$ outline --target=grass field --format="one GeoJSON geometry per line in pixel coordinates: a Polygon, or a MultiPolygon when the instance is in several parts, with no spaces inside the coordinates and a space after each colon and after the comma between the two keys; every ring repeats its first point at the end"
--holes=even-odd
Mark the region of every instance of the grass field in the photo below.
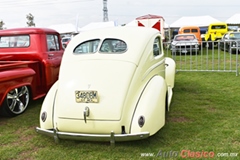
{"type": "Polygon", "coordinates": [[[240,87],[239,82],[240,78],[233,73],[203,72],[177,72],[173,98],[170,111],[167,116],[166,125],[158,132],[153,136],[147,139],[139,141],[116,143],[115,147],[110,146],[110,143],[90,142],[81,142],[77,141],[63,140],[57,145],[52,138],[37,134],[34,128],[39,125],[39,113],[42,100],[35,101],[24,114],[13,118],[6,118],[0,117],[0,160],[71,160],[94,159],[137,159],[183,159],[195,157],[197,159],[240,159],[240,93],[240,87]],[[206,156],[214,158],[203,158],[203,156],[206,156]]]}

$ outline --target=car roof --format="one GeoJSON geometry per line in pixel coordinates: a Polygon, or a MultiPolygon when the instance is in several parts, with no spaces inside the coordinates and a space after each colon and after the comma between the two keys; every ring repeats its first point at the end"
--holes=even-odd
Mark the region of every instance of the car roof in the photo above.
{"type": "Polygon", "coordinates": [[[240,34],[240,32],[228,32],[225,34],[240,34]]]}
{"type": "Polygon", "coordinates": [[[133,54],[143,52],[146,48],[146,46],[153,37],[160,36],[160,32],[156,29],[144,27],[126,26],[119,26],[117,27],[109,27],[100,29],[96,29],[88,31],[85,31],[80,33],[71,39],[71,41],[65,51],[64,58],[62,59],[69,60],[77,59],[76,58],[76,55],[73,54],[73,50],[81,43],[85,41],[96,39],[100,39],[102,41],[107,38],[118,39],[123,40],[127,45],[127,50],[124,54],[112,55],[114,54],[103,56],[103,54],[93,54],[86,56],[77,56],[77,57],[81,57],[81,59],[88,58],[96,58],[98,59],[111,57],[111,59],[125,60],[130,61],[134,63],[139,63],[136,61],[139,61],[142,55],[140,54],[133,54]]]}
{"type": "Polygon", "coordinates": [[[227,23],[223,22],[215,22],[213,23],[212,23],[208,26],[217,25],[227,25],[227,23]]]}
{"type": "Polygon", "coordinates": [[[100,29],[96,29],[82,32],[74,37],[81,37],[81,39],[88,39],[100,37],[98,38],[108,38],[113,37],[123,39],[127,41],[129,40],[132,41],[133,39],[133,37],[128,36],[131,35],[138,36],[140,40],[144,40],[145,38],[149,38],[149,33],[156,34],[154,33],[160,32],[157,30],[152,28],[142,27],[124,26],[120,26],[116,27],[109,27],[100,29]]]}
{"type": "Polygon", "coordinates": [[[201,27],[197,26],[189,25],[191,26],[184,26],[180,27],[179,31],[181,29],[191,29],[195,28],[199,29],[201,27]]]}
{"type": "Polygon", "coordinates": [[[54,30],[49,28],[44,28],[30,27],[26,27],[24,28],[16,28],[8,29],[0,30],[0,34],[1,36],[6,35],[12,35],[27,34],[41,34],[52,33],[56,33],[58,32],[54,30]]]}

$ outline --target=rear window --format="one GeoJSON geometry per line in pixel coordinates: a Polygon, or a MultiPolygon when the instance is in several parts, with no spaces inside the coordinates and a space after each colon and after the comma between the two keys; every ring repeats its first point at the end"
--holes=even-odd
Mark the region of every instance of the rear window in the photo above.
{"type": "Polygon", "coordinates": [[[94,39],[92,40],[86,41],[80,44],[74,49],[74,53],[77,54],[91,54],[96,52],[99,44],[100,43],[100,39],[94,39]]]}
{"type": "Polygon", "coordinates": [[[198,31],[198,29],[192,29],[192,33],[197,33],[198,31]]]}
{"type": "Polygon", "coordinates": [[[226,29],[226,25],[214,25],[210,28],[213,29],[226,29]]]}
{"type": "Polygon", "coordinates": [[[127,50],[127,46],[125,42],[121,40],[117,39],[105,39],[102,44],[100,48],[100,52],[103,53],[122,53],[126,51],[127,50]]]}
{"type": "Polygon", "coordinates": [[[0,48],[20,48],[29,47],[30,43],[30,39],[29,35],[18,35],[16,36],[4,36],[0,37],[0,48]]]}
{"type": "Polygon", "coordinates": [[[109,54],[118,54],[123,53],[127,50],[127,46],[125,42],[119,39],[105,39],[102,41],[99,39],[95,39],[87,41],[86,41],[80,44],[75,48],[73,52],[76,54],[92,54],[98,52],[102,54],[108,53],[109,54]]]}
{"type": "Polygon", "coordinates": [[[190,29],[186,29],[185,28],[184,33],[190,33],[190,29]]]}

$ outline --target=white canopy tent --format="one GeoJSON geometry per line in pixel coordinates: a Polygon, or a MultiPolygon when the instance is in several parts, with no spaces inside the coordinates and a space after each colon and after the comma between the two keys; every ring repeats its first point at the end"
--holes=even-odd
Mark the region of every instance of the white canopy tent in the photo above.
{"type": "Polygon", "coordinates": [[[89,24],[84,26],[79,29],[79,32],[81,32],[89,30],[101,28],[112,27],[116,26],[116,23],[113,21],[109,21],[105,22],[95,22],[89,23],[89,24]]]}
{"type": "Polygon", "coordinates": [[[49,28],[53,29],[60,33],[61,34],[68,34],[77,33],[79,29],[80,28],[78,28],[74,25],[70,23],[66,23],[68,24],[62,24],[52,25],[47,28],[49,28]]]}
{"type": "Polygon", "coordinates": [[[209,26],[209,24],[217,22],[221,22],[220,21],[210,16],[206,15],[207,16],[196,16],[186,17],[182,17],[176,21],[174,23],[170,24],[170,28],[179,28],[183,26],[194,26],[205,27],[209,26]]]}
{"type": "Polygon", "coordinates": [[[226,23],[232,25],[239,25],[240,23],[240,14],[236,14],[232,16],[226,20],[226,23]]]}
{"type": "Polygon", "coordinates": [[[137,20],[132,20],[132,21],[126,24],[125,26],[138,26],[137,20]]]}

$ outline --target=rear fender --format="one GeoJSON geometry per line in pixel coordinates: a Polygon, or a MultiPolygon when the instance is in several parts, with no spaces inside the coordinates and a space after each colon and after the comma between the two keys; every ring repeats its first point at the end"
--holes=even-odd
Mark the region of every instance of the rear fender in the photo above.
{"type": "Polygon", "coordinates": [[[166,83],[163,77],[159,76],[154,76],[149,82],[145,88],[137,104],[133,117],[130,130],[130,133],[135,133],[147,131],[148,132],[152,135],[158,131],[158,130],[164,126],[165,122],[165,105],[167,89],[166,83]],[[141,121],[141,117],[143,117],[142,120],[145,121],[143,127],[139,126],[139,121],[141,121]]]}
{"type": "Polygon", "coordinates": [[[207,32],[204,36],[204,40],[207,41],[208,41],[210,34],[208,33],[207,32]]]}
{"type": "Polygon", "coordinates": [[[53,129],[53,119],[54,109],[55,99],[57,95],[58,83],[58,81],[56,81],[52,87],[51,87],[44,100],[41,108],[40,115],[40,127],[43,129],[53,129]],[[45,116],[45,121],[43,121],[43,116],[45,116]]]}

